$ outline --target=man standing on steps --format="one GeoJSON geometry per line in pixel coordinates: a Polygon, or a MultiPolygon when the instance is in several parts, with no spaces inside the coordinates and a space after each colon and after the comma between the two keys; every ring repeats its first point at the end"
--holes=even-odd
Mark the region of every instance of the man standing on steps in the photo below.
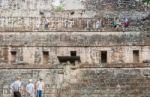
{"type": "Polygon", "coordinates": [[[21,88],[21,77],[17,77],[15,82],[12,83],[10,87],[12,89],[13,93],[13,97],[21,97],[21,92],[20,94],[21,88]]]}
{"type": "Polygon", "coordinates": [[[27,97],[34,97],[34,92],[35,94],[34,88],[34,84],[32,83],[32,79],[29,79],[29,82],[26,87],[27,97]]]}
{"type": "Polygon", "coordinates": [[[45,83],[44,83],[42,78],[40,78],[38,82],[36,84],[36,91],[37,89],[36,93],[37,91],[36,97],[43,97],[45,85],[45,83]]]}

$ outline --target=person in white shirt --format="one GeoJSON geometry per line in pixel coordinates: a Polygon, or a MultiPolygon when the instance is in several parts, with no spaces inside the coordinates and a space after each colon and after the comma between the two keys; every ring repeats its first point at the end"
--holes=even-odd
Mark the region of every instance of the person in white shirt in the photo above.
{"type": "Polygon", "coordinates": [[[17,77],[15,82],[12,83],[10,87],[13,93],[13,97],[21,97],[21,92],[20,94],[21,88],[21,77],[17,77]]]}
{"type": "Polygon", "coordinates": [[[34,97],[34,92],[35,94],[34,88],[34,84],[32,83],[32,79],[29,79],[29,82],[26,87],[27,97],[34,97]]]}
{"type": "Polygon", "coordinates": [[[96,31],[100,30],[100,29],[102,25],[102,21],[101,20],[97,20],[95,25],[96,27],[96,31]]]}
{"type": "Polygon", "coordinates": [[[37,92],[36,97],[43,97],[44,89],[45,85],[42,78],[40,78],[40,79],[36,84],[36,88],[37,92]]]}

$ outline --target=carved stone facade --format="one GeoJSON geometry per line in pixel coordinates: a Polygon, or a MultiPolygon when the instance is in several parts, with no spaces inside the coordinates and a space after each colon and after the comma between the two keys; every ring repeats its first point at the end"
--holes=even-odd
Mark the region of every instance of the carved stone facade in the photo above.
{"type": "MultiPolygon", "coordinates": [[[[41,77],[43,78],[46,84],[46,90],[43,97],[149,97],[150,86],[150,33],[149,35],[150,30],[149,26],[150,22],[149,18],[150,14],[149,7],[137,0],[127,0],[132,3],[127,6],[125,0],[101,0],[103,8],[102,10],[95,10],[86,8],[85,2],[90,0],[0,0],[0,73],[0,97],[12,97],[12,93],[10,89],[10,84],[14,81],[16,76],[21,76],[23,89],[25,89],[28,79],[33,79],[34,83],[41,77]],[[129,10],[124,9],[129,6],[129,7],[133,7],[129,10]],[[139,10],[137,6],[142,6],[139,10]],[[118,23],[114,27],[113,23],[118,23]],[[124,23],[130,23],[126,26],[124,23]],[[58,7],[58,10],[54,9],[58,7]]],[[[22,91],[22,96],[26,97],[25,91],[22,91]]],[[[95,5],[95,2],[91,3],[95,5]]]]}

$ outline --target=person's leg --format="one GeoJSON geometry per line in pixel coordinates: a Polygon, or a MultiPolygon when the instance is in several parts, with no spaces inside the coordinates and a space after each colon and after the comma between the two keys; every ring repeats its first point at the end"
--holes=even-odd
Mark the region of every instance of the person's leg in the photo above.
{"type": "Polygon", "coordinates": [[[20,92],[14,92],[14,97],[21,97],[21,96],[20,92]]]}
{"type": "Polygon", "coordinates": [[[40,97],[44,96],[42,95],[42,91],[40,89],[39,93],[39,97],[40,97]]]}
{"type": "Polygon", "coordinates": [[[17,92],[17,97],[21,97],[21,96],[20,92],[17,92]]]}
{"type": "Polygon", "coordinates": [[[14,92],[13,95],[13,97],[16,97],[16,92],[14,92]]]}
{"type": "Polygon", "coordinates": [[[43,92],[41,90],[41,97],[43,97],[43,92]]]}
{"type": "Polygon", "coordinates": [[[39,97],[39,91],[37,89],[36,97],[39,97]]]}

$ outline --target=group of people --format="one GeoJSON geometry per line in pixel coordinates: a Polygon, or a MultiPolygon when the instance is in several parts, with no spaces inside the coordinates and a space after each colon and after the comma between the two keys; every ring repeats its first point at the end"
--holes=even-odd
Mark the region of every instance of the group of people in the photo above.
{"type": "Polygon", "coordinates": [[[21,92],[22,91],[26,90],[25,91],[26,93],[26,97],[43,97],[43,94],[45,85],[42,78],[39,78],[39,81],[38,81],[34,84],[32,80],[33,79],[29,79],[29,81],[24,90],[22,87],[21,77],[17,77],[16,79],[17,80],[13,82],[10,87],[13,93],[13,97],[22,97],[21,92]]]}
{"type": "MultiPolygon", "coordinates": [[[[87,20],[82,19],[78,21],[76,21],[72,19],[73,20],[65,19],[64,22],[64,27],[67,28],[73,28],[74,25],[80,26],[79,29],[81,27],[82,28],[86,28],[85,27],[82,27],[81,26],[85,25],[86,25],[86,27],[87,30],[92,31],[90,30],[97,31],[103,31],[105,26],[106,26],[110,25],[110,21],[111,23],[111,27],[115,29],[113,30],[117,30],[122,29],[124,32],[125,30],[125,29],[129,27],[130,23],[128,19],[129,18],[110,17],[112,18],[105,18],[89,19],[85,19],[87,20]]],[[[39,22],[38,24],[37,22],[38,26],[39,29],[39,26],[44,25],[44,28],[47,29],[50,27],[48,26],[52,23],[47,19],[49,18],[43,17],[39,22]]]]}
{"type": "Polygon", "coordinates": [[[114,18],[114,19],[111,24],[112,27],[118,30],[118,29],[120,25],[123,29],[124,32],[125,29],[126,28],[129,26],[129,21],[126,17],[122,22],[118,19],[120,18],[114,18]]]}
{"type": "Polygon", "coordinates": [[[125,29],[129,27],[130,23],[128,19],[128,18],[119,19],[121,18],[114,18],[107,20],[108,19],[104,19],[100,18],[102,19],[98,19],[94,21],[90,20],[87,20],[87,27],[85,27],[89,30],[94,29],[92,30],[99,31],[103,31],[104,29],[103,28],[108,25],[109,26],[111,22],[111,27],[115,29],[113,30],[117,30],[122,29],[124,32],[125,30],[125,29]]]}

